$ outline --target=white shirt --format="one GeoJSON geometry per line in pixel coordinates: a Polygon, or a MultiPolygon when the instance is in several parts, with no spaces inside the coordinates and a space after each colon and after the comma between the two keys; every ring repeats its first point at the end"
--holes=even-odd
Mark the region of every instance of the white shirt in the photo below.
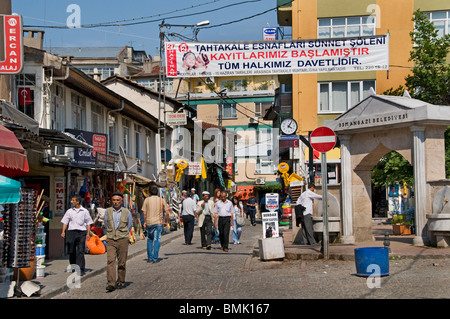
{"type": "Polygon", "coordinates": [[[314,213],[313,212],[313,200],[315,199],[322,200],[322,196],[311,191],[312,190],[307,189],[306,191],[301,194],[296,203],[302,205],[306,208],[302,215],[306,215],[314,213]]]}
{"type": "Polygon", "coordinates": [[[182,205],[183,205],[182,215],[190,215],[195,216],[194,212],[195,212],[197,207],[196,204],[195,200],[190,197],[189,197],[184,200],[182,205]]]}
{"type": "Polygon", "coordinates": [[[222,200],[217,201],[215,204],[215,213],[217,213],[219,217],[227,217],[232,215],[234,210],[233,205],[231,201],[227,199],[224,203],[222,200]]]}
{"type": "Polygon", "coordinates": [[[87,226],[93,224],[91,217],[88,210],[82,206],[78,209],[73,207],[67,210],[65,214],[61,220],[61,223],[68,225],[67,230],[76,230],[85,231],[87,230],[87,226]]]}

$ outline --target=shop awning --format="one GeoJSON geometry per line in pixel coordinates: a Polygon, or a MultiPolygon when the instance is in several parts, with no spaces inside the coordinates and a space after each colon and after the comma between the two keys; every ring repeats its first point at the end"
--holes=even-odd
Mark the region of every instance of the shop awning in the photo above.
{"type": "Polygon", "coordinates": [[[49,129],[39,128],[39,136],[44,138],[48,142],[53,143],[51,144],[58,145],[68,147],[76,147],[81,148],[92,149],[93,146],[76,138],[73,134],[66,132],[55,130],[49,129]]]}
{"type": "Polygon", "coordinates": [[[1,117],[14,123],[37,135],[39,132],[39,123],[35,120],[17,109],[9,102],[5,100],[0,100],[0,113],[1,117]]]}
{"type": "Polygon", "coordinates": [[[17,203],[20,201],[21,187],[21,183],[17,181],[11,179],[4,176],[0,175],[0,204],[8,204],[17,203]]]}
{"type": "Polygon", "coordinates": [[[28,162],[26,154],[24,149],[13,132],[6,128],[0,124],[0,174],[6,176],[11,177],[20,173],[28,172],[29,170],[28,162]]]}

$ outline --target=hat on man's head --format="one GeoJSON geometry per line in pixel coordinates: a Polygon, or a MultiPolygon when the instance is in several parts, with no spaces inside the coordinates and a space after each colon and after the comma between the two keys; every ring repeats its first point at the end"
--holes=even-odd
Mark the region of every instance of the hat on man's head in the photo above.
{"type": "Polygon", "coordinates": [[[209,195],[211,194],[207,191],[203,191],[202,194],[203,195],[209,195]]]}
{"type": "Polygon", "coordinates": [[[197,189],[193,188],[192,187],[191,192],[195,192],[196,190],[197,189]]]}

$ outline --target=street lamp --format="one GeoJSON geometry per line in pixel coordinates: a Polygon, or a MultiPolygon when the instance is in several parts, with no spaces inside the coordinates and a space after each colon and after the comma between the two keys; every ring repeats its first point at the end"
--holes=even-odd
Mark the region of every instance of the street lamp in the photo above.
{"type": "Polygon", "coordinates": [[[161,142],[161,110],[163,110],[164,118],[164,172],[167,179],[167,142],[166,127],[167,129],[166,120],[166,102],[165,87],[166,79],[164,70],[165,60],[164,51],[166,35],[164,29],[165,28],[169,29],[170,27],[174,27],[193,28],[193,32],[194,34],[193,38],[189,38],[182,35],[178,33],[169,33],[168,36],[174,37],[178,37],[184,40],[193,41],[197,41],[197,36],[200,30],[198,27],[207,25],[210,23],[209,20],[202,21],[194,25],[165,24],[164,19],[159,26],[160,30],[160,61],[159,82],[159,86],[158,90],[159,96],[158,123],[158,135],[161,142]]]}

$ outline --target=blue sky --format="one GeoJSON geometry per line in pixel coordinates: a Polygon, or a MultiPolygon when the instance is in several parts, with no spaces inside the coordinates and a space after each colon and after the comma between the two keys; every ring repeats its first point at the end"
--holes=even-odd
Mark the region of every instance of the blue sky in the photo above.
{"type": "MultiPolygon", "coordinates": [[[[117,46],[130,45],[139,50],[144,50],[153,56],[157,52],[159,45],[159,25],[164,18],[166,24],[173,24],[192,25],[205,20],[210,20],[209,28],[201,29],[198,35],[198,41],[229,41],[262,40],[262,28],[268,26],[277,27],[276,9],[252,18],[248,18],[276,7],[277,0],[130,0],[126,1],[108,0],[12,0],[12,11],[23,16],[25,26],[35,26],[34,28],[45,30],[44,47],[71,46],[117,46]],[[75,11],[68,9],[71,4],[77,5],[80,13],[79,17],[81,25],[88,25],[103,22],[117,22],[120,26],[104,26],[93,28],[76,28],[66,29],[42,28],[42,26],[53,26],[66,27],[68,18],[74,15],[75,11]],[[245,19],[244,21],[216,27],[211,27],[241,19],[245,19]],[[155,20],[157,21],[127,26],[123,24],[147,21],[155,20]],[[205,11],[212,11],[207,13],[197,14],[205,11]],[[186,17],[175,17],[184,15],[186,17]]],[[[171,27],[170,32],[179,33],[192,38],[192,28],[184,29],[180,27],[171,27]]],[[[177,38],[171,41],[179,41],[177,38]]]]}

